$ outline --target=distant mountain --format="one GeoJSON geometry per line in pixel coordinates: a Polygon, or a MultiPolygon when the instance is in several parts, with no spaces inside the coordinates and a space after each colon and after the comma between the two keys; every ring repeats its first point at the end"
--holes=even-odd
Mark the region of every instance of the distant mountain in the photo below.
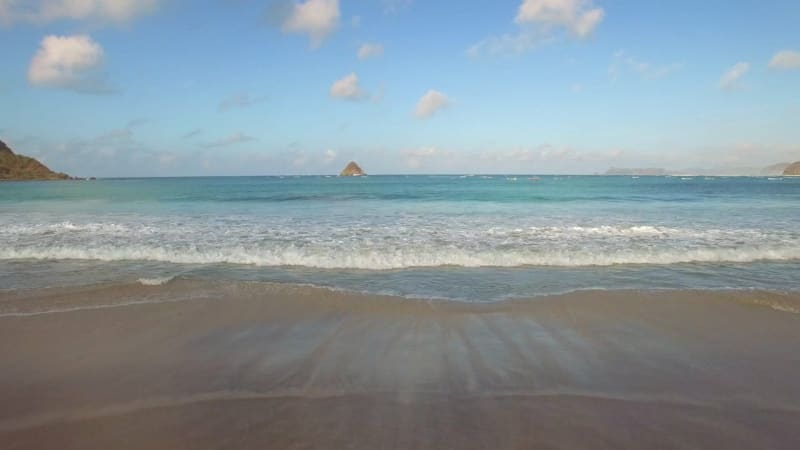
{"type": "Polygon", "coordinates": [[[800,161],[791,164],[784,169],[783,175],[792,176],[800,176],[800,161]]]}
{"type": "Polygon", "coordinates": [[[671,171],[670,175],[696,175],[719,176],[778,176],[782,175],[784,171],[791,163],[779,163],[764,167],[729,167],[707,168],[698,168],[686,169],[678,171],[671,171]]]}
{"type": "Polygon", "coordinates": [[[787,168],[790,167],[790,163],[779,163],[764,167],[728,167],[706,168],[687,168],[676,170],[668,170],[660,168],[620,168],[612,167],[604,174],[609,175],[663,175],[686,176],[781,176],[787,168]]]}
{"type": "Polygon", "coordinates": [[[667,174],[666,170],[662,168],[621,168],[611,167],[606,171],[605,175],[649,175],[662,176],[667,174]]]}
{"type": "Polygon", "coordinates": [[[68,175],[54,172],[34,158],[16,154],[7,146],[4,142],[0,141],[0,180],[62,180],[72,178],[68,175]]]}
{"type": "Polygon", "coordinates": [[[787,162],[788,163],[780,163],[776,164],[766,167],[761,170],[761,174],[766,176],[771,175],[783,175],[784,171],[792,164],[787,162]]]}

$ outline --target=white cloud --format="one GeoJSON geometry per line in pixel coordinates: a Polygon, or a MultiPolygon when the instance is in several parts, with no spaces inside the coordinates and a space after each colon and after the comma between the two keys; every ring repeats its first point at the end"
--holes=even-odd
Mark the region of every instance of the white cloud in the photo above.
{"type": "Polygon", "coordinates": [[[739,62],[732,67],[723,75],[718,84],[719,88],[723,90],[733,90],[740,87],[740,79],[750,70],[750,63],[746,62],[739,62]]]}
{"type": "Polygon", "coordinates": [[[593,7],[592,0],[523,0],[518,10],[515,23],[521,27],[519,31],[486,38],[468,49],[467,54],[474,58],[484,54],[491,56],[506,55],[517,55],[525,53],[553,40],[560,30],[565,30],[579,38],[585,38],[591,35],[604,18],[604,9],[593,7]]]}
{"type": "Polygon", "coordinates": [[[584,85],[579,83],[574,83],[571,88],[572,92],[576,93],[580,93],[584,91],[585,87],[584,85]]]}
{"type": "Polygon", "coordinates": [[[684,65],[680,63],[661,64],[659,65],[643,61],[631,55],[626,54],[625,50],[620,50],[614,53],[614,58],[609,68],[609,76],[615,81],[624,70],[629,70],[636,73],[644,78],[651,79],[658,79],[669,75],[681,69],[684,65]]]}
{"type": "Polygon", "coordinates": [[[605,14],[603,9],[599,8],[595,8],[583,13],[572,27],[575,34],[582,38],[591,35],[603,19],[605,14]]]}
{"type": "Polygon", "coordinates": [[[213,147],[223,147],[256,140],[256,138],[247,135],[240,131],[234,133],[230,136],[216,141],[210,142],[204,145],[204,147],[212,148],[213,147]]]}
{"type": "Polygon", "coordinates": [[[343,78],[334,82],[330,91],[332,97],[350,100],[360,100],[366,97],[367,93],[360,87],[358,77],[355,73],[351,73],[343,78]]]}
{"type": "Polygon", "coordinates": [[[416,110],[416,116],[420,118],[426,118],[430,117],[438,111],[449,106],[451,102],[445,94],[436,90],[429,90],[419,101],[416,110]]]}
{"type": "Polygon", "coordinates": [[[299,3],[295,3],[290,13],[284,22],[282,28],[286,32],[307,34],[311,41],[312,46],[317,47],[337,28],[340,20],[339,0],[309,0],[299,3]]]}
{"type": "Polygon", "coordinates": [[[337,152],[331,149],[329,149],[325,151],[325,152],[323,160],[324,164],[328,165],[334,162],[337,158],[337,152]]]}
{"type": "Polygon", "coordinates": [[[470,57],[475,58],[485,54],[491,56],[521,55],[553,40],[550,36],[540,32],[536,32],[532,30],[526,30],[518,33],[509,33],[498,36],[491,36],[470,47],[467,52],[470,57]]]}
{"type": "Polygon", "coordinates": [[[39,49],[31,61],[28,72],[28,80],[32,85],[62,88],[80,92],[97,93],[105,93],[110,92],[110,88],[106,86],[102,79],[97,77],[97,69],[102,65],[104,54],[102,47],[87,35],[65,36],[48,35],[42,40],[39,49]]]}
{"type": "Polygon", "coordinates": [[[382,44],[372,43],[364,43],[359,47],[358,52],[358,58],[363,60],[366,59],[382,56],[384,52],[384,47],[382,44]]]}
{"type": "Polygon", "coordinates": [[[144,14],[151,12],[157,8],[159,0],[0,0],[0,23],[12,24],[17,22],[44,23],[60,20],[90,20],[116,22],[126,22],[144,14]]]}
{"type": "Polygon", "coordinates": [[[583,38],[591,35],[604,18],[604,10],[600,8],[594,8],[591,0],[523,0],[514,22],[520,24],[535,24],[548,29],[563,27],[579,37],[583,38]]]}
{"type": "Polygon", "coordinates": [[[769,64],[769,68],[774,69],[800,69],[800,52],[792,50],[782,50],[774,55],[769,64]]]}

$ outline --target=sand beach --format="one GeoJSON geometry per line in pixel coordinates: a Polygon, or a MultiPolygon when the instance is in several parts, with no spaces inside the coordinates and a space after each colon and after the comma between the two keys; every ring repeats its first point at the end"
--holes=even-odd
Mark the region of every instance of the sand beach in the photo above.
{"type": "Polygon", "coordinates": [[[0,447],[10,449],[414,448],[796,448],[800,434],[800,296],[756,291],[585,291],[556,296],[480,304],[381,297],[288,284],[205,281],[177,279],[161,285],[123,284],[0,292],[0,447]]]}

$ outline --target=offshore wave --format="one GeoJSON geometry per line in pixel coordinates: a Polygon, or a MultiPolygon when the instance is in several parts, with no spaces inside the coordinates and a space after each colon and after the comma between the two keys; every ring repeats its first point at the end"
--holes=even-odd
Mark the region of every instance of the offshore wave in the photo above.
{"type": "MultiPolygon", "coordinates": [[[[450,202],[507,203],[514,204],[521,203],[544,204],[595,202],[623,203],[627,202],[640,203],[696,203],[703,199],[689,196],[676,196],[668,198],[650,195],[636,194],[629,194],[623,197],[603,194],[546,194],[535,192],[508,192],[499,198],[497,192],[487,191],[454,191],[439,189],[431,189],[417,192],[369,192],[371,191],[337,193],[267,192],[251,194],[235,193],[190,193],[170,196],[166,195],[159,198],[160,202],[175,203],[195,202],[200,203],[259,203],[270,204],[324,202],[334,203],[367,201],[436,202],[450,202]]],[[[130,201],[138,200],[131,197],[130,201]]]]}
{"type": "MultiPolygon", "coordinates": [[[[315,268],[385,270],[418,267],[441,267],[445,266],[482,267],[560,266],[565,267],[625,265],[665,265],[685,263],[742,263],[760,261],[783,261],[800,260],[800,247],[776,247],[704,248],[682,249],[667,248],[653,249],[616,249],[607,251],[585,250],[566,250],[538,251],[489,249],[479,250],[455,248],[451,246],[438,247],[399,247],[345,251],[327,247],[303,248],[291,246],[280,248],[254,248],[239,246],[228,248],[175,248],[141,245],[104,245],[85,248],[74,246],[11,248],[0,249],[0,259],[98,260],[103,261],[150,261],[185,264],[235,264],[278,267],[297,266],[315,268]]],[[[142,281],[144,283],[167,282],[159,279],[142,281]]]]}
{"type": "MultiPolygon", "coordinates": [[[[754,242],[759,240],[768,239],[770,235],[755,229],[693,229],[646,225],[546,226],[511,227],[493,226],[482,229],[471,229],[467,226],[452,226],[446,230],[437,230],[435,226],[419,224],[420,234],[435,232],[457,233],[461,238],[470,235],[474,238],[486,237],[523,236],[554,239],[576,237],[588,238],[621,237],[681,238],[682,239],[737,239],[746,238],[754,242]]],[[[149,224],[104,222],[78,223],[65,221],[54,223],[10,224],[0,230],[0,237],[5,236],[10,239],[14,237],[61,234],[85,234],[115,236],[123,238],[141,235],[149,236],[198,233],[205,236],[211,233],[230,235],[240,231],[250,234],[257,232],[268,233],[274,236],[290,235],[299,231],[294,228],[255,227],[249,223],[238,226],[234,224],[196,224],[192,226],[186,223],[158,222],[149,224]]],[[[378,234],[395,235],[399,225],[393,227],[364,225],[359,227],[346,226],[342,227],[327,226],[322,229],[312,229],[304,230],[304,234],[341,233],[345,235],[363,231],[378,234]]],[[[404,229],[415,224],[407,224],[404,229]]],[[[795,236],[787,236],[791,240],[795,236]]]]}
{"type": "MultiPolygon", "coordinates": [[[[200,201],[239,202],[243,203],[254,202],[259,203],[280,202],[343,202],[369,200],[393,201],[404,200],[423,202],[452,201],[461,201],[503,203],[562,203],[594,201],[617,202],[659,202],[672,203],[677,202],[684,203],[701,201],[695,198],[687,197],[664,199],[642,196],[630,196],[622,199],[618,197],[601,195],[593,196],[589,195],[555,196],[520,194],[508,195],[499,202],[496,196],[486,193],[466,193],[459,195],[457,199],[450,198],[444,194],[428,193],[415,194],[389,193],[382,194],[366,193],[356,194],[343,194],[285,195],[243,196],[218,197],[213,199],[199,198],[193,200],[200,201]]],[[[185,201],[185,198],[180,198],[176,201],[185,201]]]]}

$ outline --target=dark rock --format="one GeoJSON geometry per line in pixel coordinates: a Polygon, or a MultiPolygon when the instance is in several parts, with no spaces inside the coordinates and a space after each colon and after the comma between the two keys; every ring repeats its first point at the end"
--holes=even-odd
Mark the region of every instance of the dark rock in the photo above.
{"type": "Polygon", "coordinates": [[[358,164],[352,161],[344,168],[344,169],[340,174],[340,176],[361,176],[365,175],[365,174],[358,164]]]}

